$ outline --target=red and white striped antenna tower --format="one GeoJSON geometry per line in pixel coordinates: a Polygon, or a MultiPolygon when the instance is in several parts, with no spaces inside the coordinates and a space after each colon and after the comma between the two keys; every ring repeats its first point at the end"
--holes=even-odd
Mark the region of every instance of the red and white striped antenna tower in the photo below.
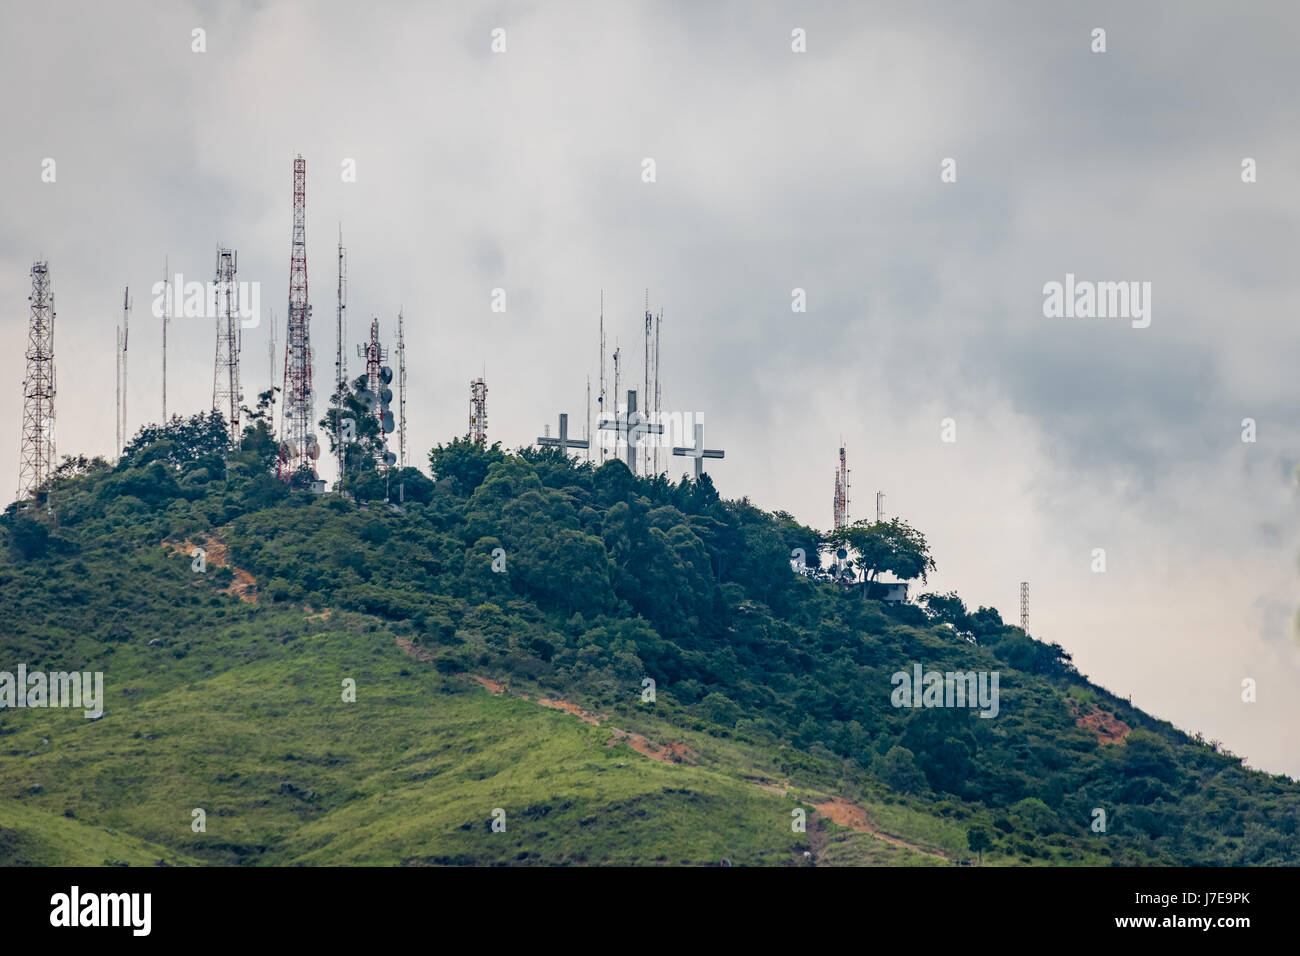
{"type": "Polygon", "coordinates": [[[486,430],[487,426],[486,403],[487,388],[483,378],[477,378],[470,383],[471,391],[471,408],[469,422],[470,438],[481,445],[486,445],[486,430]]]}
{"type": "Polygon", "coordinates": [[[846,466],[846,451],[841,438],[841,444],[839,450],[839,465],[835,477],[834,518],[834,530],[839,530],[847,526],[849,509],[849,472],[846,466]]]}
{"type": "Polygon", "coordinates": [[[310,429],[313,412],[312,353],[310,342],[311,307],[309,303],[305,243],[305,160],[299,154],[294,161],[293,186],[293,230],[289,292],[289,306],[285,342],[285,366],[280,455],[278,473],[281,480],[289,481],[303,469],[310,470],[312,480],[316,478],[315,460],[320,450],[310,429]]]}

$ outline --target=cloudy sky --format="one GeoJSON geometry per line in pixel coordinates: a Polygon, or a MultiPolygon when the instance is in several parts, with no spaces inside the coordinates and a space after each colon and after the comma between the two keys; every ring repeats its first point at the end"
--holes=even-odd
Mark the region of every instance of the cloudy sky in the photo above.
{"type": "MultiPolygon", "coordinates": [[[[245,401],[269,385],[271,313],[283,331],[290,250],[292,156],[307,157],[307,241],[318,395],[332,387],[337,230],[348,248],[351,361],[373,315],[390,339],[399,307],[407,318],[412,461],[427,468],[426,449],[466,430],[469,379],[486,375],[490,438],[511,447],[533,440],[563,410],[581,433],[588,375],[597,381],[599,300],[604,289],[607,336],[639,380],[643,297],[662,313],[663,408],[704,415],[706,444],[727,450],[709,469],[722,491],[827,527],[841,435],[853,470],[853,518],[873,514],[876,498],[928,534],[940,569],[930,584],[1018,619],[1019,581],[1031,581],[1031,633],[1063,644],[1086,675],[1185,730],[1202,730],[1260,768],[1300,776],[1300,645],[1296,637],[1300,412],[1296,385],[1300,147],[1295,4],[1123,3],[380,3],[0,3],[0,334],[13,414],[0,422],[0,461],[15,490],[30,265],[48,258],[57,305],[58,453],[113,454],[114,340],[124,285],[132,286],[129,428],[160,418],[160,330],[149,295],[165,260],[189,281],[210,281],[218,244],[238,248],[240,280],[260,283],[262,321],[243,335],[245,401]],[[1045,318],[1043,286],[1072,273],[1085,280],[1151,282],[1150,327],[1121,318],[1045,318]],[[1243,679],[1257,681],[1257,703],[1241,702],[1243,679]],[[793,289],[806,290],[807,312],[791,311],[793,289]],[[1256,420],[1257,441],[1242,442],[1242,419],[1256,420]],[[506,312],[490,310],[495,288],[506,289],[506,312]],[[1257,182],[1242,182],[1243,159],[1254,159],[1257,182]],[[956,182],[941,181],[944,159],[955,159],[956,182]],[[955,421],[956,442],[940,440],[945,418],[955,421]]],[[[189,413],[212,404],[213,321],[177,318],[169,328],[169,410],[189,413]]]]}

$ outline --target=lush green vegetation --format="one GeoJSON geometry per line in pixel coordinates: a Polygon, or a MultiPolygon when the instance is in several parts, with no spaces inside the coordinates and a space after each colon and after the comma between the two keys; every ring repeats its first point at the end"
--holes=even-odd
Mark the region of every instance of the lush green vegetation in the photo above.
{"type": "MultiPolygon", "coordinates": [[[[0,862],[497,863],[804,863],[919,863],[1300,864],[1300,789],[1136,709],[1080,676],[1061,647],[1036,641],[986,607],[971,612],[957,595],[924,595],[917,605],[887,606],[819,571],[816,555],[839,543],[785,515],[720,497],[709,480],[636,479],[617,461],[595,469],[546,450],[511,453],[459,439],[430,452],[433,481],[412,468],[389,476],[373,467],[377,444],[363,427],[344,496],[288,489],[271,474],[277,451],[262,402],[237,452],[228,452],[221,420],[207,415],[141,431],[118,464],[70,459],[36,506],[6,512],[0,571],[0,670],[103,670],[107,692],[104,718],[90,722],[78,711],[0,710],[0,862]],[[893,707],[891,675],[916,663],[928,670],[1000,672],[1000,713],[982,720],[974,709],[893,707]],[[813,812],[806,834],[791,829],[791,811],[838,799],[862,808],[869,825],[841,827],[813,812]],[[612,728],[684,747],[681,761],[650,759],[612,728]],[[538,703],[536,697],[563,698],[601,716],[599,727],[538,703]],[[209,549],[208,572],[192,571],[189,544],[209,549]],[[256,601],[241,596],[234,567],[256,579],[256,601]],[[812,574],[792,573],[793,548],[804,549],[812,574]],[[470,677],[501,681],[509,692],[493,697],[470,677]],[[1121,728],[1116,742],[1102,742],[1096,722],[1121,728]],[[206,809],[206,832],[191,830],[191,809],[206,809]],[[493,809],[506,810],[506,833],[490,830],[493,809]],[[1095,807],[1106,811],[1106,832],[1091,832],[1095,807]],[[356,681],[356,702],[343,701],[343,680],[356,681]]],[[[923,536],[901,522],[855,526],[845,538],[866,580],[884,570],[914,578],[934,567],[923,536]]]]}

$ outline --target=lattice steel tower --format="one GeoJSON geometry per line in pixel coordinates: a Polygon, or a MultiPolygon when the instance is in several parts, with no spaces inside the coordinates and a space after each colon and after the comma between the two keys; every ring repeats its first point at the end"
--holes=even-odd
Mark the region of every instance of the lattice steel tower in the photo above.
{"type": "Polygon", "coordinates": [[[310,427],[313,414],[312,353],[310,342],[311,307],[309,303],[305,242],[305,161],[300,154],[294,161],[293,186],[293,227],[288,314],[285,345],[285,365],[279,477],[286,482],[304,468],[310,470],[313,481],[316,476],[315,457],[320,452],[310,427]]]}
{"type": "Polygon", "coordinates": [[[28,340],[26,352],[26,376],[23,382],[24,404],[23,425],[20,457],[19,500],[32,498],[51,476],[54,468],[55,438],[54,434],[56,382],[54,358],[54,304],[47,261],[36,261],[31,269],[32,286],[28,340]]]}
{"type": "Polygon", "coordinates": [[[213,409],[227,419],[231,448],[238,448],[240,436],[240,404],[241,400],[239,371],[240,351],[242,346],[237,281],[237,251],[220,247],[217,252],[215,281],[216,317],[216,345],[214,370],[213,409]]]}
{"type": "Polygon", "coordinates": [[[473,380],[470,384],[471,390],[471,409],[469,421],[470,438],[481,445],[486,445],[486,430],[487,426],[486,403],[487,388],[483,378],[473,380]]]}
{"type": "Polygon", "coordinates": [[[1029,609],[1029,586],[1028,582],[1021,582],[1020,587],[1020,625],[1023,631],[1028,634],[1029,609]]]}
{"type": "Polygon", "coordinates": [[[407,430],[406,415],[407,381],[404,336],[404,320],[403,311],[399,308],[397,342],[399,373],[399,411],[400,415],[399,430],[399,452],[398,461],[399,467],[404,468],[408,467],[407,454],[407,430]]]}
{"type": "Polygon", "coordinates": [[[842,444],[839,449],[839,465],[835,475],[834,516],[834,530],[839,530],[847,526],[848,522],[849,496],[849,471],[846,465],[846,450],[842,444]]]}

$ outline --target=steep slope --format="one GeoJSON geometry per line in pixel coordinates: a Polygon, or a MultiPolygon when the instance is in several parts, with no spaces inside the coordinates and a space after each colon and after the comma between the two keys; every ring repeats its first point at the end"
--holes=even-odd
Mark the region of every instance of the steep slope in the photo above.
{"type": "Polygon", "coordinates": [[[248,436],[225,481],[200,430],[160,431],[135,444],[116,469],[91,464],[54,484],[52,512],[6,513],[0,572],[0,669],[103,671],[107,698],[102,720],[61,709],[0,710],[0,828],[67,817],[210,863],[558,863],[947,864],[971,861],[981,845],[985,864],[1300,864],[1300,786],[1244,767],[1242,761],[1132,707],[1077,674],[1063,649],[1031,639],[988,607],[969,613],[955,595],[895,608],[789,566],[793,547],[815,556],[826,539],[787,516],[720,499],[710,482],[635,479],[620,462],[593,469],[548,452],[511,455],[458,440],[431,453],[436,484],[407,469],[403,508],[287,490],[266,473],[267,459],[248,436]],[[921,669],[1000,673],[998,714],[987,720],[970,707],[896,707],[893,674],[921,669]],[[200,572],[190,554],[198,545],[214,559],[200,572]],[[191,829],[194,809],[206,811],[206,831],[191,829]],[[491,829],[495,809],[504,810],[505,832],[491,829]]]}

